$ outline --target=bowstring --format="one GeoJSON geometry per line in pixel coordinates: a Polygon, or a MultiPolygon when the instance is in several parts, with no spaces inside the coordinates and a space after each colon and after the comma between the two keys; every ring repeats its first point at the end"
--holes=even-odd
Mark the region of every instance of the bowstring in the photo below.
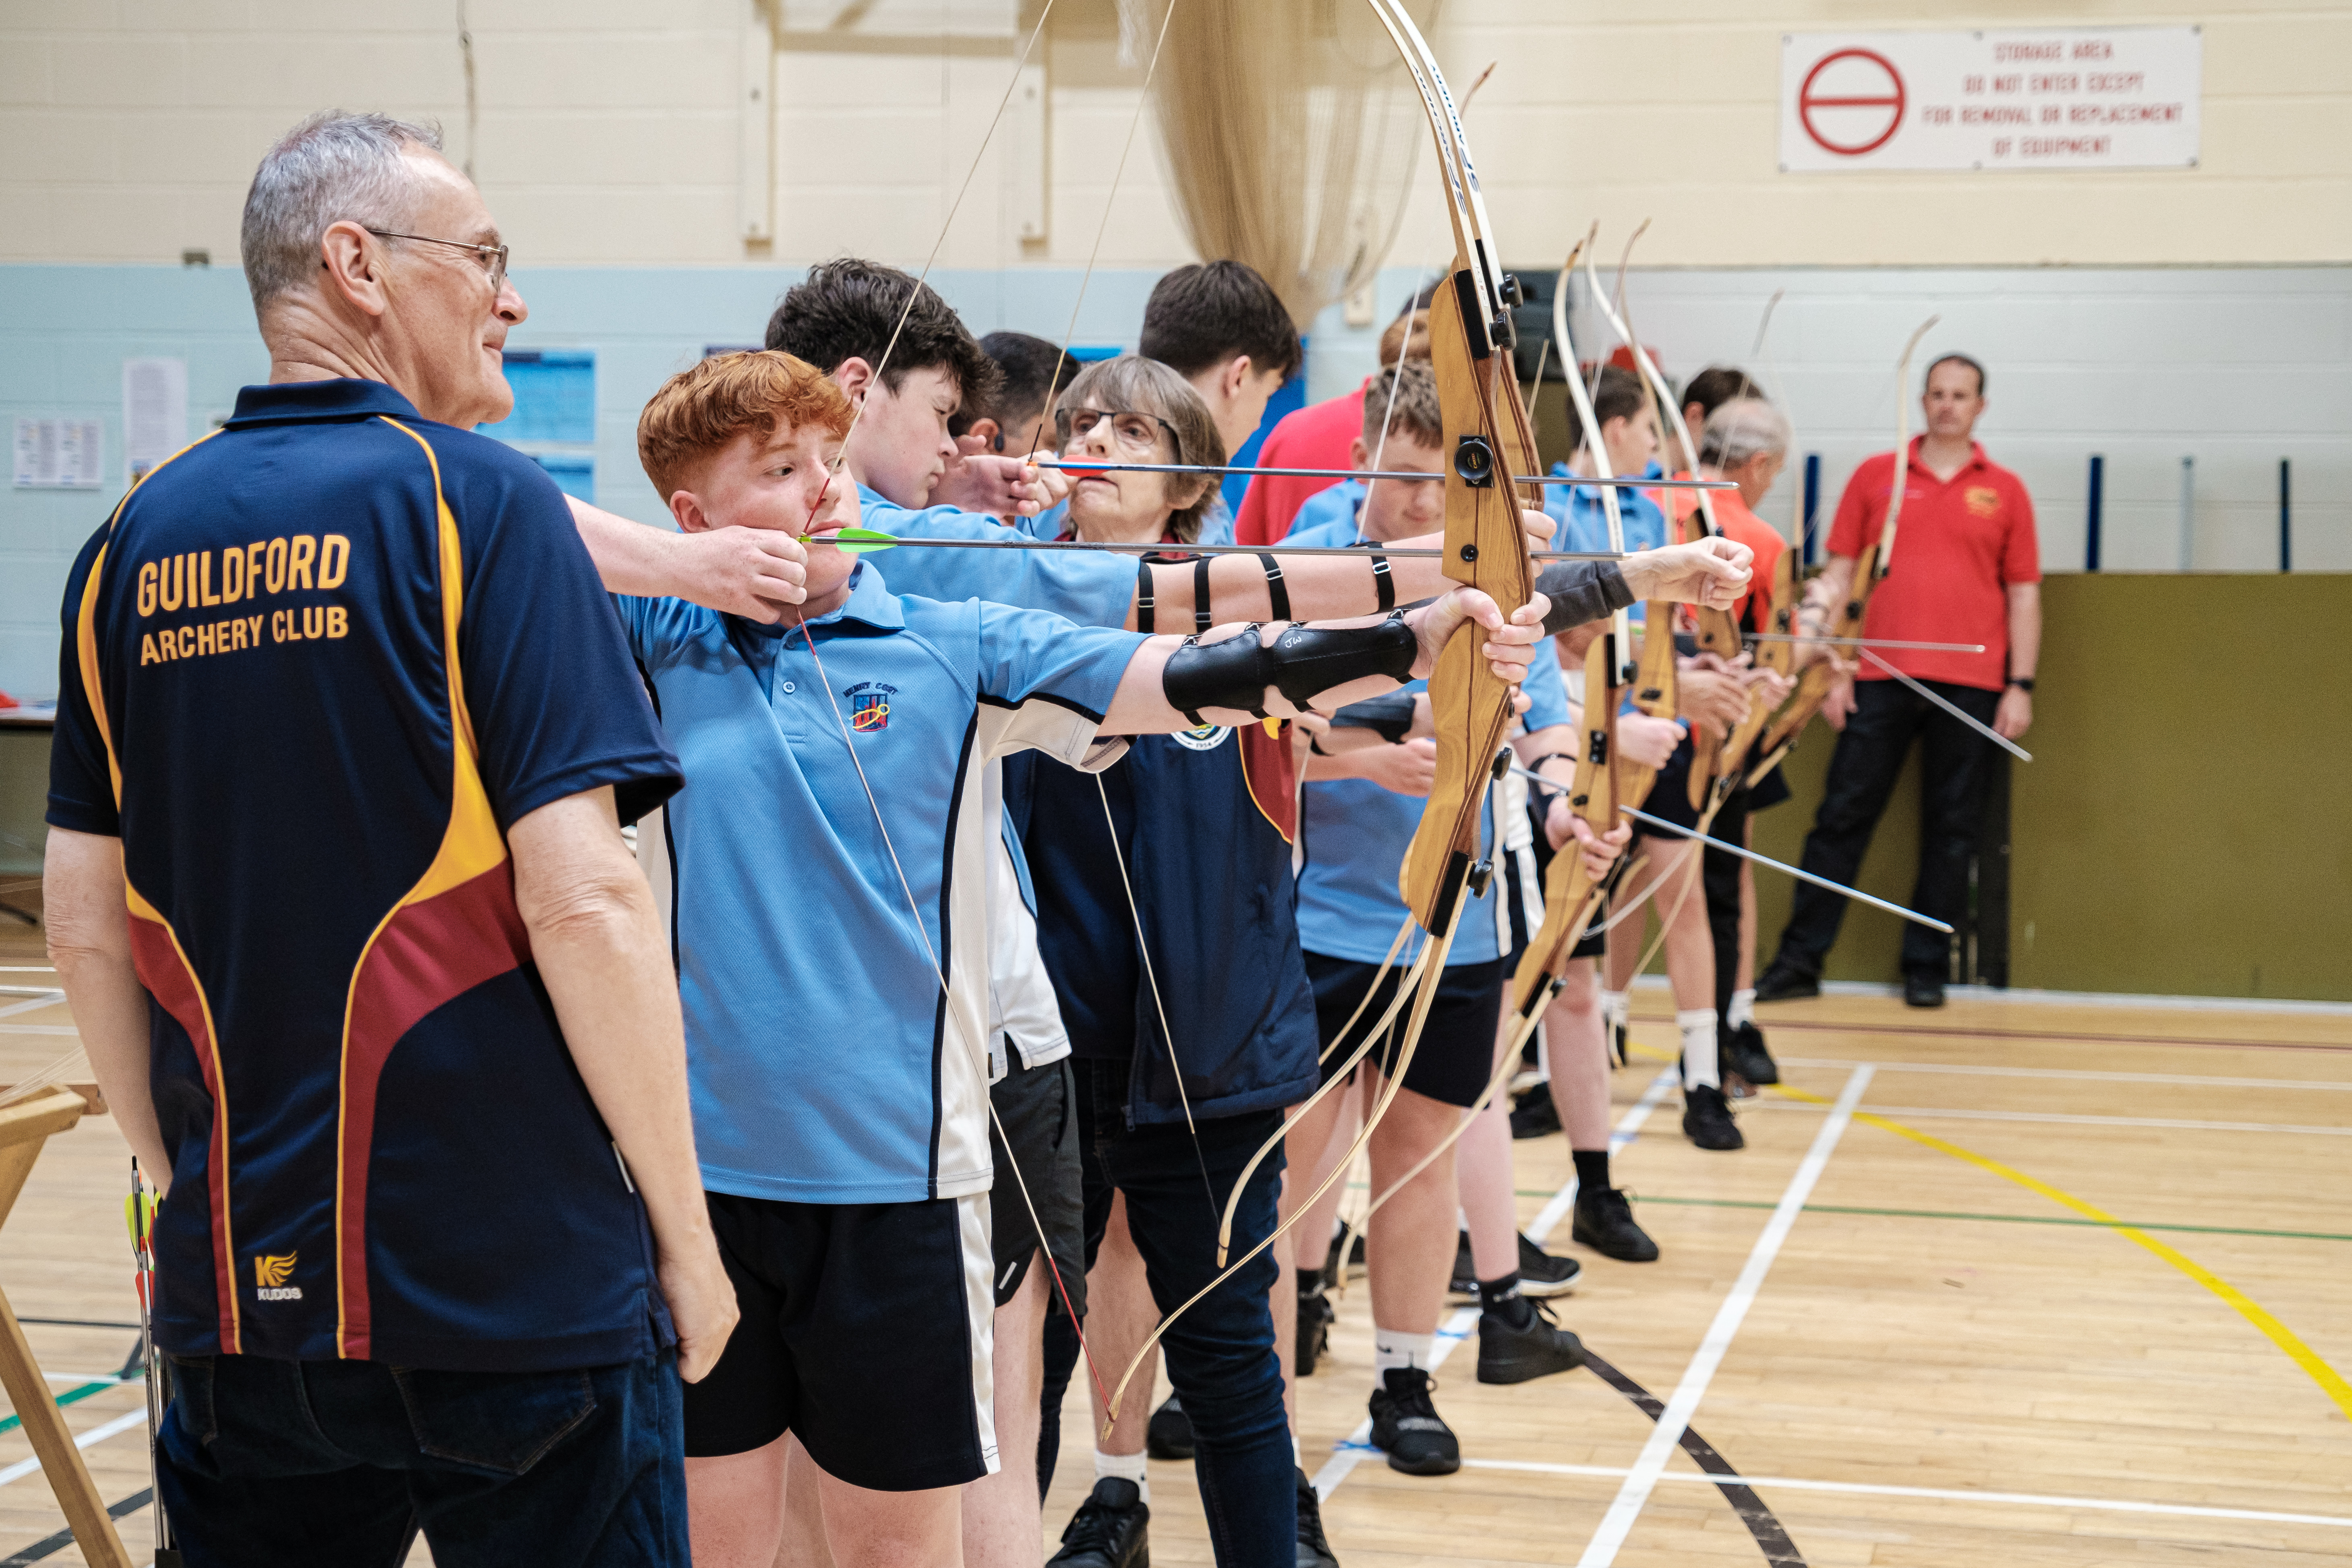
{"type": "Polygon", "coordinates": [[[1176,1056],[1172,1034],[1141,922],[1139,906],[1136,899],[1102,773],[1095,773],[1113,852],[1136,931],[1138,951],[1161,1028],[1164,1048],[1176,1086],[1210,1213],[1213,1215],[1218,1210],[1182,1073],[1176,1056]]]}
{"type": "MultiPolygon", "coordinates": [[[[953,997],[937,951],[922,921],[920,910],[845,721],[840,710],[808,620],[803,619],[801,628],[862,788],[908,903],[914,928],[948,1006],[947,1016],[954,1016],[953,997]]],[[[1013,1153],[1013,1145],[984,1083],[982,1097],[992,1124],[1006,1152],[1006,1160],[1038,1239],[1040,1255],[1044,1258],[1097,1389],[1108,1402],[1104,1381],[1086,1338],[1027,1184],[1013,1153]]],[[[984,1048],[974,1056],[984,1081],[987,1078],[984,1048]]]]}

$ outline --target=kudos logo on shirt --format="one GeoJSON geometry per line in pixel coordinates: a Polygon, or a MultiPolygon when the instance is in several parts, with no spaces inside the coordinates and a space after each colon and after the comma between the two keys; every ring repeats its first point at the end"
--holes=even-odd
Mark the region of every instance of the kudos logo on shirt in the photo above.
{"type": "Polygon", "coordinates": [[[264,1301],[298,1300],[303,1298],[301,1288],[286,1284],[296,1264],[298,1253],[290,1252],[283,1255],[260,1255],[254,1258],[257,1300],[264,1301]]]}

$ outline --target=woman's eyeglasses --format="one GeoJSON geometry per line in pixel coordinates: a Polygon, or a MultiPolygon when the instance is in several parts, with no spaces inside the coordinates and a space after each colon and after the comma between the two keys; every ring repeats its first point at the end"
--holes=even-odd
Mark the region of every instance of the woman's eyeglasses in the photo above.
{"type": "Polygon", "coordinates": [[[1108,419],[1116,444],[1126,452],[1141,456],[1157,452],[1159,429],[1166,430],[1171,450],[1181,458],[1183,450],[1176,428],[1166,419],[1132,411],[1079,408],[1056,411],[1055,425],[1059,446],[1066,450],[1072,440],[1088,437],[1108,419]]]}

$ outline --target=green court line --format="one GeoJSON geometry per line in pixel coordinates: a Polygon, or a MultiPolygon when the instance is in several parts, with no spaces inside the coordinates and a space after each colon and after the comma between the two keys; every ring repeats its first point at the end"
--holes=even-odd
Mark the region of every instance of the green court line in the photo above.
{"type": "MultiPolygon", "coordinates": [[[[2345,1234],[2132,1221],[2102,1222],[2070,1216],[2030,1215],[1808,1204],[1804,1212],[1872,1216],[1975,1221],[2111,1229],[2124,1228],[2277,1238],[2352,1242],[2352,1234],[2345,1234]]],[[[1770,1210],[1779,1205],[1769,1201],[1669,1197],[1634,1193],[1635,1202],[1684,1206],[1703,1206],[1770,1210]]],[[[1552,1193],[1520,1189],[1517,1195],[1532,1198],[1550,1198],[1552,1193]]]]}
{"type": "MultiPolygon", "coordinates": [[[[56,1403],[60,1406],[68,1405],[104,1391],[125,1385],[124,1381],[110,1378],[86,1383],[56,1396],[56,1403]]],[[[16,1429],[21,1426],[21,1418],[14,1414],[0,1419],[0,1435],[16,1429]]]]}

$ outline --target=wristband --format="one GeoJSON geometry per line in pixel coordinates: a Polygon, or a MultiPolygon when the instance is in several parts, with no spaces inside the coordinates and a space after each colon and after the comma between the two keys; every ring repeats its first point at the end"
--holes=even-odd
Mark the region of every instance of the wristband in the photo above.
{"type": "Polygon", "coordinates": [[[2030,695],[2033,692],[2035,683],[2033,679],[2030,677],[2022,678],[2011,677],[2007,679],[2006,685],[2024,691],[2030,695]]]}

